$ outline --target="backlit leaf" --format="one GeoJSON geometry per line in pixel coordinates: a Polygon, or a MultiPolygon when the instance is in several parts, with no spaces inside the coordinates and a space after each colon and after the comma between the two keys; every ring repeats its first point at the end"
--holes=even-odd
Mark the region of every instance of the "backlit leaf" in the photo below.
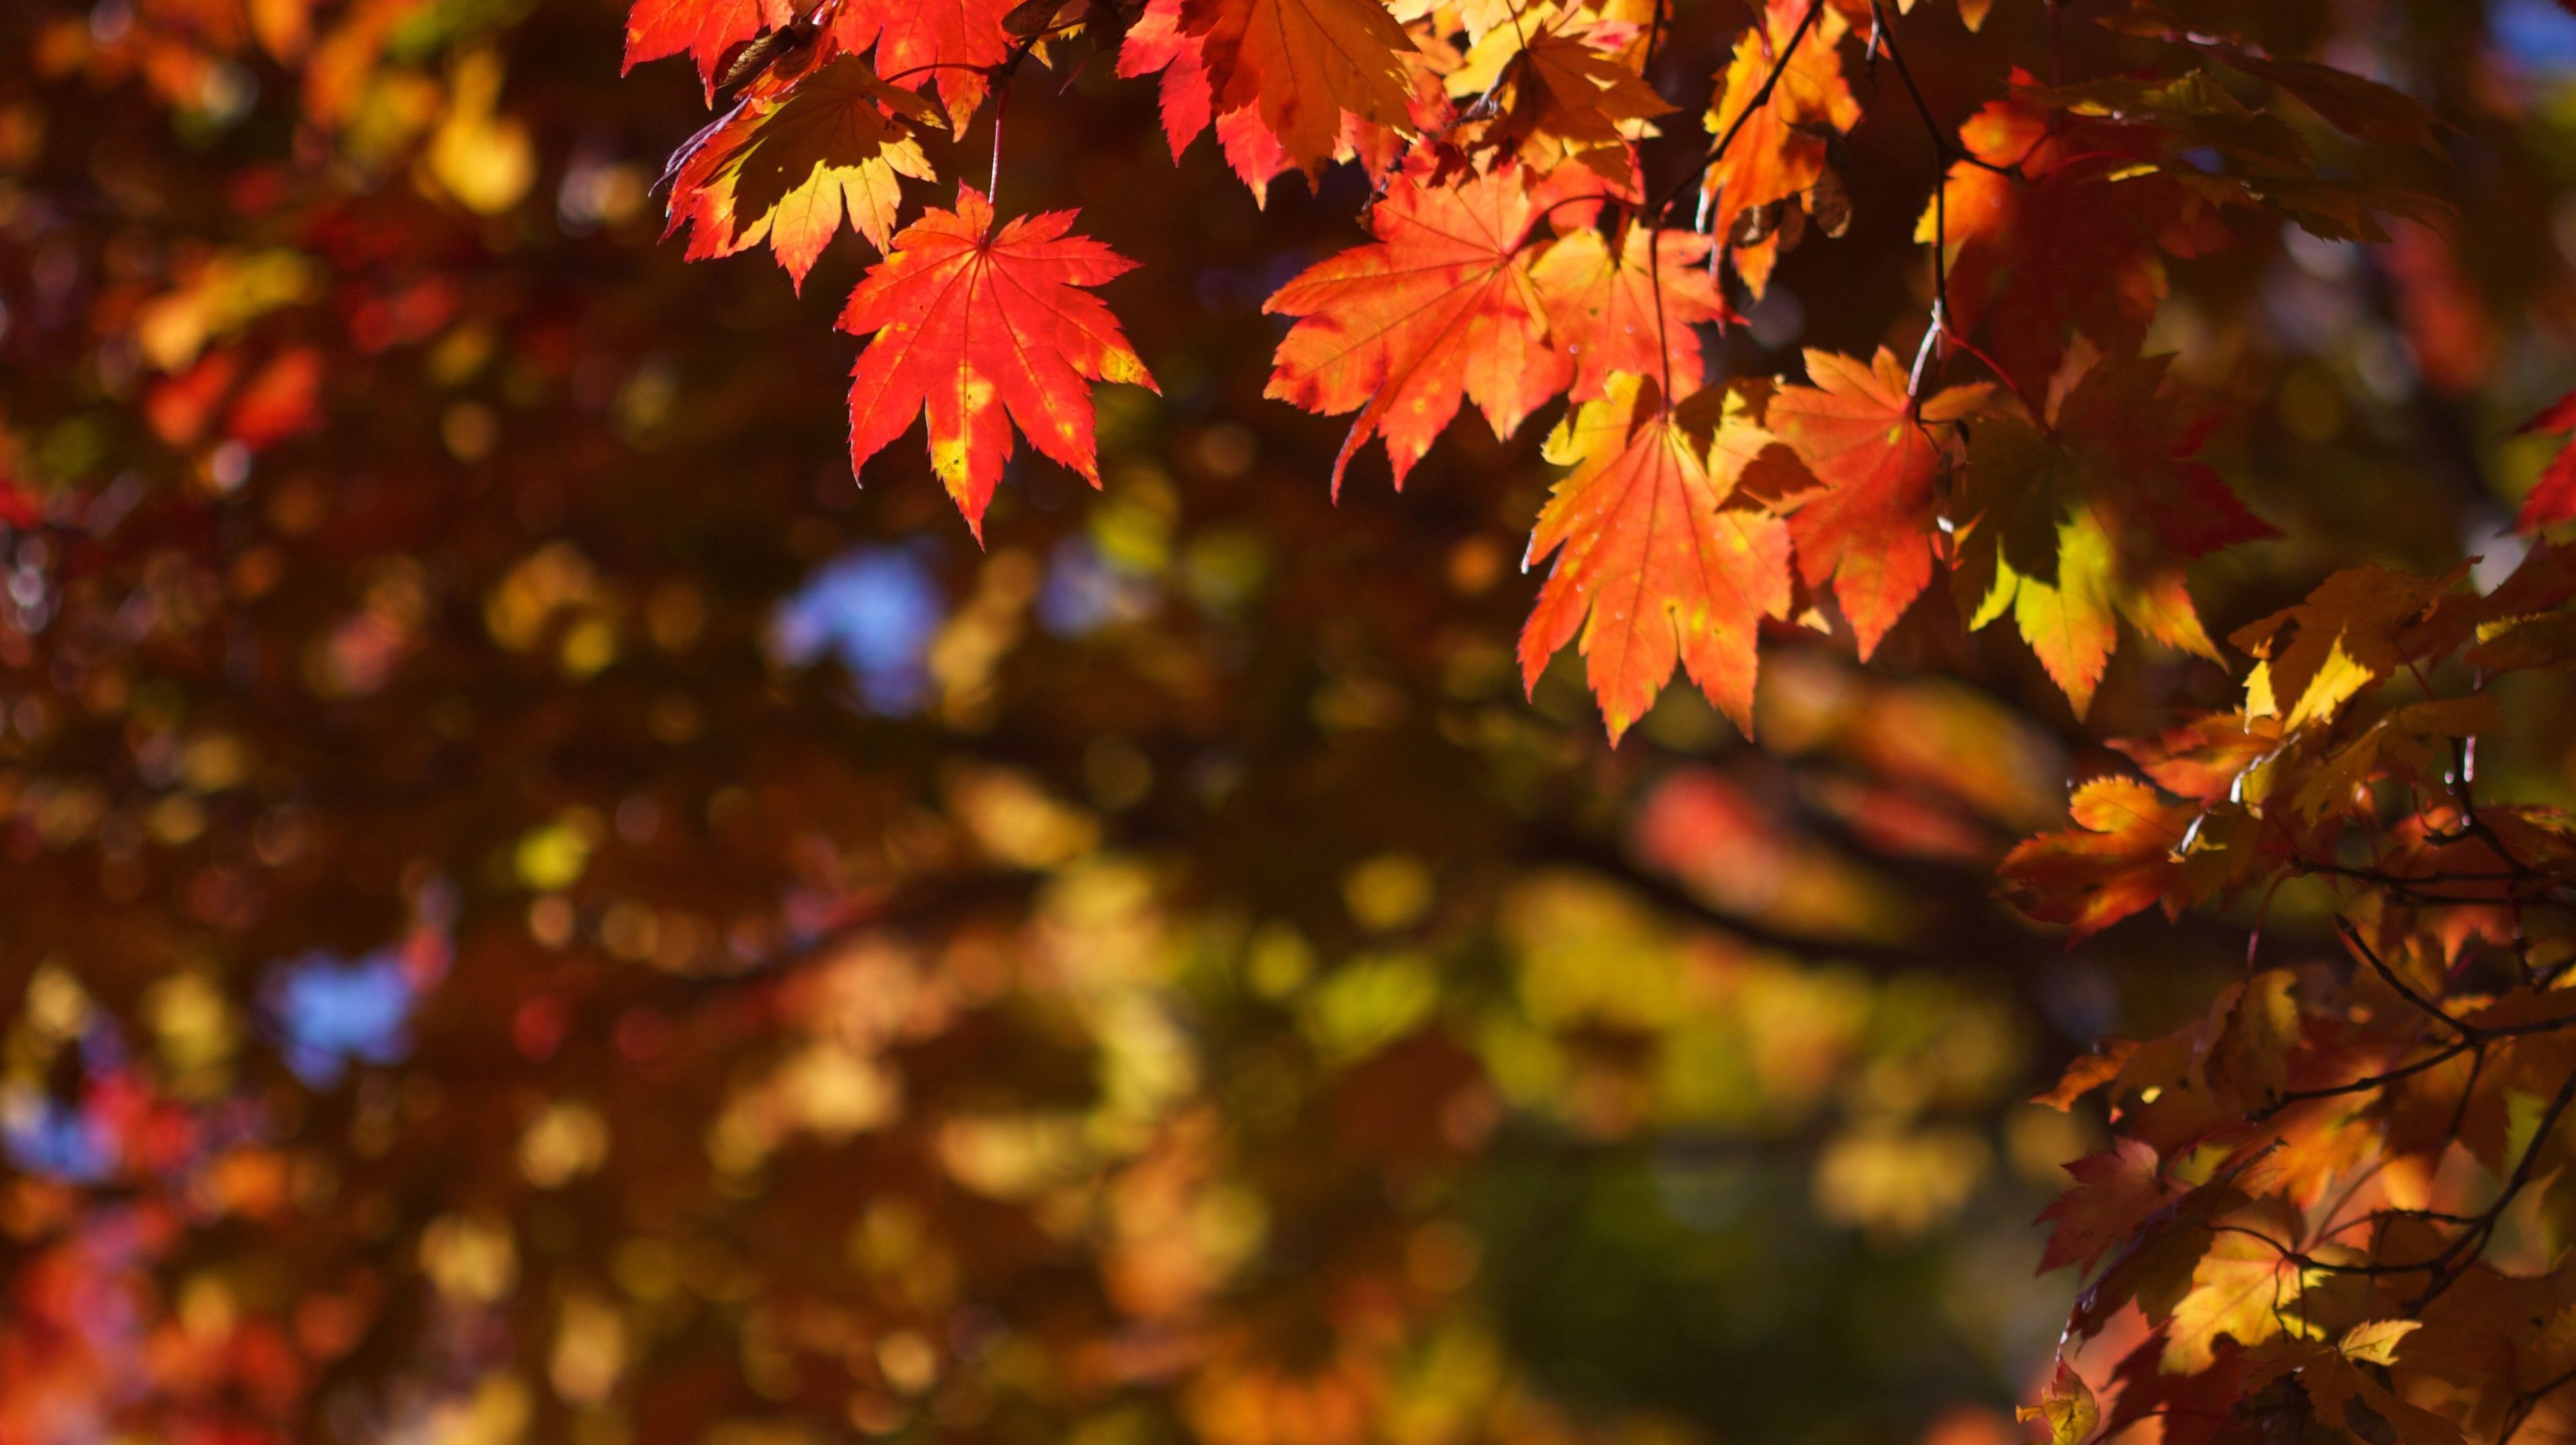
{"type": "Polygon", "coordinates": [[[1011,450],[1014,424],[1043,453],[1098,483],[1088,381],[1109,380],[1151,387],[1155,384],[1106,306],[1080,288],[1106,283],[1134,266],[1096,241],[1071,233],[1070,211],[1015,218],[995,231],[992,209],[983,194],[961,185],[954,211],[933,209],[895,237],[891,251],[855,288],[839,320],[843,330],[873,336],[854,368],[850,407],[852,464],[855,471],[909,426],[916,412],[927,416],[931,463],[979,538],[983,512],[1011,450]]]}
{"type": "Polygon", "coordinates": [[[1783,387],[1769,404],[1768,425],[1826,486],[1822,494],[1804,503],[1792,517],[1800,573],[1811,588],[1831,587],[1856,633],[1861,657],[1867,658],[1931,579],[1935,482],[1947,459],[1954,422],[1982,406],[1989,389],[1981,385],[1951,388],[1927,400],[1918,415],[1909,398],[1907,370],[1884,348],[1869,365],[1828,351],[1808,351],[1806,360],[1815,387],[1783,387]]]}
{"type": "Polygon", "coordinates": [[[1336,493],[1352,454],[1371,436],[1383,436],[1398,487],[1464,399],[1479,406],[1497,436],[1508,436],[1532,410],[1566,386],[1574,368],[1549,338],[1546,304],[1533,278],[1527,238],[1536,214],[1517,167],[1507,165],[1455,185],[1429,185],[1399,175],[1369,217],[1376,240],[1311,266],[1270,297],[1264,309],[1301,318],[1280,343],[1266,395],[1324,414],[1360,410],[1332,471],[1336,493]]]}
{"type": "Polygon", "coordinates": [[[1560,554],[1520,640],[1524,682],[1533,687],[1546,662],[1580,631],[1588,678],[1614,740],[1646,712],[1678,661],[1741,730],[1751,734],[1758,623],[1785,614],[1789,596],[1787,525],[1764,510],[1724,505],[1744,457],[1759,449],[1759,430],[1730,397],[1713,464],[1663,406],[1652,382],[1620,375],[1606,399],[1586,404],[1549,439],[1548,457],[1575,469],[1558,483],[1532,534],[1529,558],[1560,554]]]}

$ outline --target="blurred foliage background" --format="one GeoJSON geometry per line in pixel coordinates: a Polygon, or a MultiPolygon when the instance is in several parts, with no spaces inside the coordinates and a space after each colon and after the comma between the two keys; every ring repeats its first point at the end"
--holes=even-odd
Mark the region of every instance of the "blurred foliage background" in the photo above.
{"type": "MultiPolygon", "coordinates": [[[[1353,237],[1354,177],[1247,197],[1208,146],[1168,159],[1149,92],[1095,64],[1018,78],[1001,208],[1065,208],[1145,269],[1106,290],[1165,391],[1103,390],[1103,490],[1023,457],[974,546],[911,447],[849,479],[840,390],[855,345],[824,324],[866,257],[845,241],[799,295],[758,259],[690,266],[658,239],[660,161],[704,116],[683,65],[619,76],[615,0],[16,0],[0,14],[0,1142],[0,1439],[774,1445],[865,1436],[1118,1445],[2000,1441],[2066,1310],[2028,1223],[2099,1126],[2021,1101],[2096,1035],[2166,1027],[2244,958],[2244,927],[2137,925],[2073,952],[1988,898],[1991,863],[2112,757],[2098,743],[2230,694],[2215,667],[2126,647],[2082,728],[2024,650],[1923,604],[1868,671],[1816,636],[1768,663],[1756,748],[1683,688],[1612,751],[1567,659],[1524,701],[1509,650],[1536,583],[1516,563],[1549,476],[1536,442],[1454,430],[1397,497],[1364,465],[1337,507],[1323,484],[1341,427],[1262,400],[1276,285],[1353,237]]],[[[2538,0],[2282,0],[2265,24],[2449,117],[2459,224],[2367,250],[2286,233],[2174,270],[2156,341],[2192,385],[2242,401],[2209,452],[2286,538],[2218,558],[2198,581],[2215,632],[2289,601],[2343,560],[2510,565],[2509,509],[2547,448],[2509,438],[2576,361],[2576,17],[2538,0]]],[[[1930,292],[1911,224],[1933,177],[1912,116],[1886,105],[1849,138],[1850,234],[1806,242],[1746,324],[1708,342],[1733,372],[1795,371],[1803,344],[1864,353],[1930,292]]],[[[1904,22],[1932,104],[1953,121],[2045,42],[2040,0],[1998,0],[1982,37],[1929,10],[1904,22]]],[[[2505,790],[2574,802],[2569,698],[2522,693],[2505,790]]],[[[1730,0],[1693,0],[1658,63],[1677,88],[1715,71],[1742,16],[1730,0]]],[[[2266,947],[2320,919],[2295,887],[2272,900],[2266,947]]]]}

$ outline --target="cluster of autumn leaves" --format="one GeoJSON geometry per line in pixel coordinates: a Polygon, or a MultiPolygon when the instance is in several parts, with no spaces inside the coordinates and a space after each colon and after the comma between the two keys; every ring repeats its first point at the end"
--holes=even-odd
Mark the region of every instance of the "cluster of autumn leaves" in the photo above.
{"type": "Polygon", "coordinates": [[[1379,0],[1155,0],[1151,5],[862,0],[640,0],[629,23],[628,63],[688,52],[722,108],[671,162],[669,216],[699,258],[766,244],[799,283],[845,220],[883,253],[840,319],[866,336],[851,396],[852,460],[860,468],[924,415],[931,463],[975,530],[1019,436],[1096,484],[1090,382],[1154,383],[1112,314],[1086,291],[1128,268],[1057,213],[1002,222],[972,184],[898,231],[902,179],[934,179],[921,142],[994,110],[995,175],[1005,154],[999,98],[1015,67],[1080,43],[1115,49],[1121,76],[1160,75],[1162,113],[1175,155],[1209,127],[1247,185],[1348,160],[1370,176],[1369,240],[1307,268],[1266,302],[1296,322],[1279,345],[1268,394],[1319,414],[1355,414],[1333,482],[1367,441],[1382,442],[1398,484],[1467,403],[1502,437],[1562,398],[1549,458],[1572,468],[1536,525],[1529,556],[1558,559],[1521,644],[1528,679],[1575,642],[1614,738],[1643,714],[1679,664],[1740,726],[1748,726],[1762,623],[1842,627],[1866,657],[1946,565],[1974,626],[2011,616],[2080,713],[2105,671],[2122,619],[2163,644],[2215,658],[2182,585],[2185,562],[2266,530],[2193,455],[2203,428],[2142,350],[2166,260],[2232,243],[2228,213],[2264,209],[2330,237],[2378,236],[2377,212],[2420,210],[2422,200],[2393,182],[2323,182],[2306,134],[2238,92],[2267,92],[2377,158],[2429,145],[2432,122],[2414,102],[2357,78],[2227,45],[2143,0],[2117,24],[2162,46],[2159,72],[2046,88],[2025,75],[1951,134],[1920,106],[1942,175],[1919,221],[1932,260],[1922,353],[1912,361],[1810,355],[1807,385],[1705,375],[1701,332],[1736,320],[1730,292],[1758,302],[1783,250],[1850,221],[1833,155],[1862,115],[1851,68],[1892,64],[1919,107],[1883,0],[1768,0],[1708,92],[1703,159],[1654,195],[1639,155],[1675,110],[1646,80],[1662,14],[1650,0],[1383,6],[1379,0]]]}
{"type": "MultiPolygon", "coordinates": [[[[1266,303],[1295,322],[1280,341],[1268,394],[1318,414],[1356,414],[1331,482],[1369,440],[1382,443],[1398,486],[1466,403],[1501,437],[1563,399],[1545,455],[1567,469],[1536,522],[1528,557],[1554,562],[1520,643],[1528,682],[1574,643],[1614,738],[1646,712],[1677,666],[1748,732],[1764,622],[1846,631],[1866,658],[1945,569],[1967,624],[2011,619],[2080,713],[2103,676],[2122,621],[2168,648],[2219,660],[2184,585],[2189,561],[2268,531],[2197,454],[2212,420],[2145,350],[2168,261],[2234,244],[2248,216],[2339,240],[2383,238],[2379,216],[2423,214],[2405,159],[2432,150],[2431,118],[2395,91],[2232,42],[2219,9],[2138,1],[2106,22],[2156,58],[2142,71],[2043,86],[2025,75],[1953,131],[1931,114],[1896,51],[1895,12],[1874,0],[1768,0],[1711,87],[1701,160],[1658,195],[1638,158],[1673,106],[1646,81],[1664,13],[1652,3],[1382,5],[1376,0],[1156,0],[1149,6],[827,1],[806,15],[743,0],[643,0],[630,31],[630,61],[688,50],[714,86],[741,44],[772,46],[729,107],[675,162],[671,215],[703,256],[768,242],[799,280],[844,217],[883,251],[841,319],[867,336],[852,397],[853,463],[863,465],[926,413],[932,464],[976,527],[1018,433],[1095,482],[1088,381],[1153,383],[1092,288],[1128,267],[1057,213],[1003,222],[972,185],[898,232],[899,177],[930,178],[917,135],[966,127],[1020,60],[1082,38],[1117,50],[1120,75],[1156,74],[1174,153],[1209,127],[1247,185],[1348,160],[1369,175],[1368,240],[1306,269],[1266,303]],[[1782,251],[1849,220],[1833,157],[1862,114],[1847,69],[1891,65],[1940,165],[1916,233],[1930,251],[1919,353],[1807,354],[1803,382],[1708,375],[1699,336],[1763,294],[1782,251]],[[2346,146],[2329,181],[2316,147],[2346,146]]],[[[2074,829],[2022,845],[2005,880],[2026,910],[2087,934],[2147,908],[2229,904],[2308,877],[2341,889],[2348,966],[2253,969],[2187,1028],[2079,1062],[2052,1102],[2108,1088],[2118,1143],[2075,1166],[2047,1263],[2093,1271],[2072,1336],[2143,1316],[2110,1417],[2070,1366],[2036,1409],[2062,1445],[2159,1417],[2168,1442],[2317,1421],[2378,1442],[2508,1438],[2576,1373],[2576,1272],[2515,1273],[2495,1256],[2568,1148],[2554,1128],[2576,1091],[2576,1010],[2557,995],[2576,945],[2529,916],[2576,884],[2576,829],[2559,813],[2475,796],[2474,739],[2499,725],[2489,681],[2576,655],[2576,563],[2545,547],[2493,591],[2361,568],[2233,638],[2255,661],[2242,707],[2124,747],[2148,779],[2098,778],[2077,791],[2074,829]],[[2401,673],[2423,696],[2382,697],[2401,673]]],[[[2576,511],[2564,462],[2525,513],[2533,527],[2576,511]]]]}
{"type": "Polygon", "coordinates": [[[2120,1390],[2107,1420],[2081,1373],[2062,1368],[2039,1410],[2062,1445],[2161,1416],[2166,1441],[2204,1441],[2245,1426],[2295,1431],[2311,1420],[2410,1445],[2509,1439],[2576,1376],[2576,1269],[2550,1266],[2562,1236],[2569,1140],[2558,1126],[2576,1093],[2576,1007],[2562,987],[2576,956],[2561,904],[2576,875],[2576,820],[2559,809],[2479,796],[2476,741],[2504,727],[2498,696],[2522,672],[2566,665],[2576,636],[2576,554],[2542,545],[2489,592],[2465,587],[2466,567],[2428,578],[2363,566],[2332,576],[2305,602],[2240,630],[2232,640],[2256,658],[2242,707],[2120,745],[2146,777],[2102,776],[2078,789],[2073,829],[2023,843],[2003,870],[2022,907],[2086,935],[2153,906],[2172,912],[2270,895],[2290,878],[2324,879],[2336,892],[2343,966],[2254,964],[2195,1020],[2160,1040],[2115,1042],[2077,1062],[2047,1103],[2106,1090],[2118,1135],[2114,1148],[2071,1165],[2077,1184],[2052,1210],[2047,1267],[2081,1266],[2092,1275],[2070,1333],[2097,1336],[2134,1305],[2151,1329],[2115,1367],[2120,1390]]]}

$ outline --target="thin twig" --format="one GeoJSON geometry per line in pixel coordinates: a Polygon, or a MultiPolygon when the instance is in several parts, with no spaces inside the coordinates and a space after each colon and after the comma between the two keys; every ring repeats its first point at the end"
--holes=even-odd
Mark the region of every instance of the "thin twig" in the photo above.
{"type": "Polygon", "coordinates": [[[2260,1122],[2270,1119],[2291,1105],[2377,1089],[2427,1071],[2482,1045],[2477,1042],[2464,1039],[2422,1059],[2387,1072],[2335,1086],[2283,1092],[2264,1108],[2248,1116],[2250,1122],[2260,1122]]]}

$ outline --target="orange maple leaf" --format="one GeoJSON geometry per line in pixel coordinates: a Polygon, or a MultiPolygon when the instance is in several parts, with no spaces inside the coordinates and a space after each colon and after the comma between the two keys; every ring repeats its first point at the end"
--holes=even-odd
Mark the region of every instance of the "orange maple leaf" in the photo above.
{"type": "Polygon", "coordinates": [[[1090,237],[1069,234],[1074,212],[1050,212],[1013,219],[995,232],[992,207],[982,193],[961,184],[955,211],[932,209],[894,238],[892,250],[857,284],[837,324],[853,334],[876,333],[853,368],[851,444],[854,471],[907,428],[917,410],[926,414],[931,462],[979,540],[982,515],[1013,447],[1013,423],[1043,452],[1098,485],[1092,410],[1084,379],[1156,386],[1105,304],[1079,287],[1101,285],[1135,266],[1090,237]]]}
{"type": "Polygon", "coordinates": [[[2160,902],[2184,869],[2176,853],[2200,810],[2196,804],[2167,802],[2151,785],[2129,778],[2103,775],[2080,785],[2070,802],[2074,828],[2026,839],[2008,853],[1998,869],[2007,894],[2022,910],[2043,921],[2067,924],[2076,941],[2160,902]]]}
{"type": "Polygon", "coordinates": [[[1634,174],[1632,142],[1657,132],[1647,122],[1675,110],[1623,56],[1639,38],[1635,25],[1622,21],[1593,22],[1579,12],[1528,33],[1521,23],[1494,26],[1473,44],[1462,65],[1442,77],[1446,94],[1457,100],[1509,95],[1490,133],[1535,168],[1546,170],[1568,161],[1586,166],[1612,184],[1628,186],[1634,174]]]}
{"type": "Polygon", "coordinates": [[[1557,242],[1534,264],[1531,275],[1545,303],[1554,338],[1576,367],[1571,397],[1578,402],[1603,397],[1613,372],[1655,377],[1668,394],[1689,395],[1699,390],[1704,372],[1701,347],[1693,326],[1727,319],[1731,313],[1703,265],[1711,240],[1689,230],[1651,232],[1656,253],[1649,255],[1648,227],[1629,226],[1616,257],[1598,231],[1580,228],[1557,242]]]}
{"type": "Polygon", "coordinates": [[[1730,394],[1713,449],[1708,454],[1666,407],[1652,382],[1625,375],[1613,379],[1608,397],[1583,406],[1550,436],[1547,459],[1575,468],[1557,484],[1533,531],[1528,558],[1560,554],[1519,641],[1525,685],[1532,688],[1551,657],[1580,631],[1588,676],[1614,742],[1650,707],[1678,662],[1745,734],[1752,734],[1759,620],[1785,615],[1789,599],[1789,533],[1783,521],[1764,510],[1723,506],[1744,466],[1770,440],[1730,394]]]}
{"type": "Polygon", "coordinates": [[[1179,31],[1196,49],[1218,113],[1254,108],[1267,131],[1277,138],[1291,162],[1312,175],[1333,155],[1341,138],[1344,113],[1399,131],[1411,131],[1411,82],[1400,57],[1415,47],[1380,0],[1182,0],[1179,31]]]}
{"type": "Polygon", "coordinates": [[[691,140],[674,159],[667,233],[690,226],[689,260],[734,254],[765,239],[798,288],[845,218],[881,251],[887,246],[900,203],[899,176],[929,180],[934,173],[916,138],[918,127],[938,120],[926,98],[882,82],[862,58],[841,54],[800,77],[764,78],[727,114],[691,140]]]}
{"type": "Polygon", "coordinates": [[[1332,479],[1336,494],[1350,458],[1371,435],[1383,436],[1398,486],[1466,399],[1476,402],[1498,436],[1508,436],[1531,411],[1566,386],[1573,367],[1548,339],[1547,311],[1533,279],[1526,240],[1536,214],[1519,167],[1509,164],[1452,185],[1425,185],[1399,175],[1370,215],[1377,242],[1355,247],[1306,270],[1269,298],[1264,310],[1302,317],[1280,344],[1266,394],[1321,414],[1361,409],[1336,459],[1332,479]]]}
{"type": "Polygon", "coordinates": [[[1931,579],[1936,480],[1951,444],[1952,422],[1981,408],[1991,388],[1982,384],[1950,388],[1929,399],[1917,413],[1909,400],[1907,370],[1883,348],[1870,365],[1833,353],[1811,350],[1805,356],[1816,388],[1785,386],[1771,401],[1765,419],[1825,486],[1792,516],[1801,574],[1812,589],[1831,583],[1865,660],[1931,579]]]}
{"type": "MultiPolygon", "coordinates": [[[[1723,235],[1743,212],[1803,195],[1821,182],[1827,169],[1827,134],[1851,130],[1863,113],[1846,80],[1837,48],[1849,25],[1827,0],[1769,0],[1761,22],[1741,35],[1704,125],[1726,147],[1702,177],[1704,197],[1715,210],[1715,230],[1723,235]]],[[[1739,269],[1757,296],[1769,276],[1768,236],[1756,256],[1739,258],[1739,269]]]]}
{"type": "Polygon", "coordinates": [[[697,64],[710,96],[715,88],[721,64],[729,51],[765,31],[786,26],[794,14],[790,0],[636,0],[628,19],[623,69],[628,71],[647,61],[687,52],[697,64]]]}

